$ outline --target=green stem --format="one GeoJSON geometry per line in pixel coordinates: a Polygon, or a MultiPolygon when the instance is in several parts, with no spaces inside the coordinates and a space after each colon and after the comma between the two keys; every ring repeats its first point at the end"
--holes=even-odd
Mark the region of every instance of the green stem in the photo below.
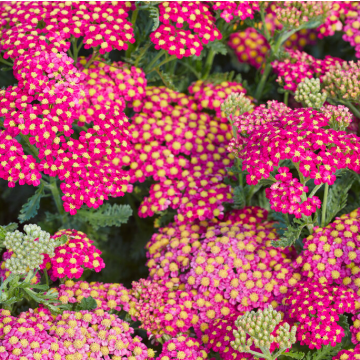
{"type": "Polygon", "coordinates": [[[270,35],[268,30],[266,26],[265,15],[265,11],[264,6],[261,5],[260,9],[260,13],[262,22],[262,26],[264,27],[264,31],[263,32],[265,37],[269,42],[270,38],[270,35]]]}
{"type": "Polygon", "coordinates": [[[138,7],[133,11],[131,19],[131,22],[133,26],[135,25],[139,10],[139,7],[138,7]]]}
{"type": "Polygon", "coordinates": [[[9,62],[2,58],[1,54],[0,57],[0,62],[1,62],[11,67],[13,67],[13,63],[9,62]]]}
{"type": "Polygon", "coordinates": [[[57,209],[60,215],[62,215],[62,219],[64,217],[65,213],[62,203],[59,189],[56,183],[56,177],[51,177],[50,179],[50,183],[49,187],[53,196],[55,203],[57,209]]]}
{"type": "MultiPolygon", "coordinates": [[[[138,6],[132,13],[131,20],[131,22],[133,27],[134,33],[135,31],[135,24],[138,16],[139,8],[138,6]]],[[[127,49],[125,53],[125,57],[128,58],[129,58],[136,47],[136,44],[129,44],[127,49]]]]}
{"type": "Polygon", "coordinates": [[[265,66],[265,68],[260,81],[257,87],[255,95],[255,97],[258,101],[261,98],[265,85],[267,78],[270,73],[272,68],[271,63],[267,63],[265,66]]]}
{"type": "Polygon", "coordinates": [[[239,184],[242,189],[243,187],[243,179],[240,164],[241,166],[240,160],[239,158],[235,159],[237,160],[236,162],[236,166],[239,172],[239,184]]]}
{"type": "Polygon", "coordinates": [[[271,357],[269,358],[265,356],[265,354],[257,352],[250,350],[249,350],[245,352],[250,353],[254,355],[258,358],[264,358],[268,360],[271,360],[271,357]]]}
{"type": "Polygon", "coordinates": [[[287,90],[284,94],[284,103],[287,107],[288,105],[289,92],[287,90]]]}
{"type": "Polygon", "coordinates": [[[158,65],[157,65],[156,69],[152,69],[151,71],[146,74],[148,74],[152,73],[154,71],[159,68],[163,65],[177,58],[176,55],[173,55],[168,58],[164,60],[158,65]]]}
{"type": "Polygon", "coordinates": [[[315,194],[319,188],[321,188],[323,184],[322,183],[320,184],[315,186],[314,188],[308,197],[310,198],[315,195],[315,194]]]}
{"type": "Polygon", "coordinates": [[[77,43],[78,39],[74,37],[72,41],[73,45],[73,55],[74,63],[78,62],[77,61],[78,55],[78,53],[81,48],[83,44],[83,39],[77,47],[77,43]]]}
{"type": "Polygon", "coordinates": [[[202,80],[206,80],[210,73],[213,63],[213,62],[215,55],[215,51],[211,48],[210,47],[204,67],[204,72],[201,78],[202,80]]]}
{"type": "Polygon", "coordinates": [[[326,218],[326,214],[327,202],[328,196],[329,184],[327,183],[325,183],[324,195],[323,200],[322,208],[321,225],[323,227],[325,227],[326,218]]]}
{"type": "Polygon", "coordinates": [[[360,113],[358,109],[350,102],[344,102],[344,103],[348,108],[349,106],[349,108],[354,115],[355,116],[360,119],[360,113]]]}
{"type": "Polygon", "coordinates": [[[29,137],[24,135],[20,133],[21,134],[19,134],[21,138],[25,143],[28,148],[29,152],[37,159],[38,159],[38,150],[32,145],[31,144],[29,140],[29,137]]]}
{"type": "Polygon", "coordinates": [[[299,176],[300,182],[300,183],[304,185],[305,183],[305,179],[302,173],[300,172],[299,167],[299,163],[294,163],[295,166],[297,170],[299,176]]]}
{"type": "Polygon", "coordinates": [[[86,63],[84,67],[85,69],[89,68],[89,67],[93,62],[98,54],[98,50],[95,50],[94,48],[92,56],[88,62],[86,63]]]}
{"type": "Polygon", "coordinates": [[[157,61],[165,54],[165,51],[164,50],[160,50],[154,58],[148,65],[146,68],[145,72],[148,73],[150,73],[152,69],[152,68],[157,61]]]}
{"type": "Polygon", "coordinates": [[[44,271],[45,279],[47,287],[48,285],[49,287],[49,280],[48,273],[46,267],[45,267],[43,271],[44,271]]]}

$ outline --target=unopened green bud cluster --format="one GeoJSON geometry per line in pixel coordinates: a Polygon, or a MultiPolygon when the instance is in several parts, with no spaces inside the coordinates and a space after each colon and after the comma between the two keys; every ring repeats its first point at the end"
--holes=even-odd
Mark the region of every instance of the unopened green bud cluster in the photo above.
{"type": "Polygon", "coordinates": [[[232,122],[234,121],[233,117],[235,116],[239,116],[246,112],[247,112],[253,109],[253,105],[250,100],[250,99],[245,96],[244,93],[231,93],[227,98],[221,105],[221,109],[225,114],[232,122]]]}
{"type": "Polygon", "coordinates": [[[321,93],[320,84],[320,80],[312,78],[312,79],[305,78],[301,83],[299,83],[295,92],[295,100],[302,103],[305,107],[309,107],[317,109],[321,108],[326,100],[327,94],[325,93],[321,93]]]}
{"type": "Polygon", "coordinates": [[[256,348],[266,349],[269,351],[271,344],[275,342],[279,345],[280,350],[285,350],[291,347],[296,341],[296,327],[294,326],[290,329],[289,323],[285,323],[278,328],[275,337],[273,334],[275,327],[281,322],[281,314],[270,306],[264,310],[260,310],[257,312],[246,312],[243,316],[239,316],[235,323],[239,330],[232,331],[236,340],[231,342],[231,346],[236,350],[240,352],[251,352],[250,348],[253,344],[256,348]]]}
{"type": "Polygon", "coordinates": [[[338,63],[330,67],[329,71],[322,77],[322,81],[324,85],[324,88],[328,96],[329,97],[336,100],[354,102],[358,103],[360,100],[360,61],[356,62],[356,63],[352,61],[348,62],[338,63]]]}
{"type": "Polygon", "coordinates": [[[40,227],[33,224],[23,226],[24,228],[25,234],[17,230],[13,232],[8,232],[5,237],[4,244],[7,249],[12,251],[15,254],[11,258],[6,260],[5,265],[12,273],[21,275],[37,268],[43,263],[44,258],[44,254],[48,254],[50,257],[54,255],[54,248],[58,245],[56,240],[51,238],[49,233],[42,231],[40,227]]]}

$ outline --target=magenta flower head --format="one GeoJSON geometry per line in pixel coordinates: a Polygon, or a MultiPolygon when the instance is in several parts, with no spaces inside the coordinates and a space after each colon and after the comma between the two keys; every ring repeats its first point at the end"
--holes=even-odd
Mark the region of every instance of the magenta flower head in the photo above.
{"type": "Polygon", "coordinates": [[[294,321],[300,323],[297,330],[296,336],[301,345],[307,345],[311,349],[319,349],[324,345],[329,345],[334,346],[341,341],[344,335],[344,330],[337,322],[339,319],[339,314],[352,313],[355,311],[355,300],[356,296],[352,290],[345,287],[334,286],[316,281],[300,282],[291,288],[287,296],[283,301],[283,304],[288,306],[285,313],[294,321]]]}
{"type": "Polygon", "coordinates": [[[59,238],[63,235],[67,235],[68,239],[66,243],[55,248],[55,255],[51,257],[47,256],[46,255],[41,268],[48,268],[50,277],[54,280],[64,278],[72,279],[73,278],[79,279],[83,273],[85,268],[94,270],[98,272],[106,266],[100,256],[102,252],[92,245],[93,241],[88,238],[84,233],[74,230],[61,230],[54,234],[52,238],[55,239],[59,238]]]}
{"type": "Polygon", "coordinates": [[[310,235],[304,242],[304,251],[297,257],[296,262],[303,276],[323,284],[332,284],[344,286],[353,290],[360,297],[360,282],[359,275],[360,255],[358,233],[360,225],[358,209],[349,214],[341,216],[324,228],[315,228],[313,235],[310,235]]]}

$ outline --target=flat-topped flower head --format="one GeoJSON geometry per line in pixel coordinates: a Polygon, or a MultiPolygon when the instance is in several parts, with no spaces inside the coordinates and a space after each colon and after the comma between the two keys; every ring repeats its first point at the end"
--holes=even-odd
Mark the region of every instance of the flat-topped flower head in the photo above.
{"type": "Polygon", "coordinates": [[[187,359],[192,360],[202,360],[207,358],[207,353],[198,340],[195,338],[184,336],[180,336],[167,341],[163,344],[163,348],[161,353],[159,356],[159,360],[183,360],[187,359]]]}
{"type": "Polygon", "coordinates": [[[122,284],[93,282],[89,283],[85,281],[74,282],[73,280],[68,280],[59,286],[59,299],[62,304],[66,304],[81,303],[82,299],[90,296],[95,299],[98,309],[102,309],[106,311],[114,310],[119,311],[123,310],[128,311],[129,309],[129,290],[125,288],[122,284]]]}
{"type": "Polygon", "coordinates": [[[129,11],[135,9],[134,3],[128,1],[114,3],[106,3],[90,2],[86,3],[66,2],[44,2],[26,3],[18,2],[5,4],[1,9],[0,18],[6,25],[0,40],[5,51],[5,58],[13,58],[23,54],[29,49],[45,50],[49,52],[66,51],[70,46],[69,37],[78,38],[82,37],[85,49],[99,47],[100,55],[115,49],[120,50],[127,49],[127,43],[135,42],[132,24],[127,20],[129,11]]]}
{"type": "Polygon", "coordinates": [[[259,11],[259,7],[258,4],[250,1],[237,2],[233,1],[215,1],[213,6],[213,10],[220,10],[220,17],[224,19],[228,23],[235,18],[235,19],[240,18],[241,20],[245,20],[247,18],[253,19],[255,11],[259,11]]]}
{"type": "MultiPolygon", "coordinates": [[[[152,87],[146,87],[146,96],[141,100],[135,100],[132,105],[135,112],[129,130],[131,134],[131,148],[127,151],[119,151],[113,163],[119,165],[128,166],[127,171],[131,184],[138,181],[143,182],[147,178],[152,177],[157,182],[151,185],[149,194],[140,205],[139,214],[142,217],[152,216],[170,208],[177,210],[176,221],[182,223],[196,219],[204,220],[223,216],[224,208],[223,203],[232,201],[231,187],[225,184],[223,180],[228,172],[227,167],[231,166],[233,155],[227,153],[224,144],[231,136],[231,128],[229,124],[218,118],[198,110],[197,100],[190,96],[162,87],[152,87]]],[[[217,106],[221,106],[219,100],[217,106]]]]}
{"type": "Polygon", "coordinates": [[[92,245],[93,241],[88,238],[84,233],[74,230],[60,230],[52,236],[55,241],[63,235],[67,235],[68,239],[66,243],[57,247],[53,256],[46,256],[41,268],[46,268],[49,270],[49,274],[52,280],[64,278],[72,279],[73,278],[79,279],[83,273],[85,268],[94,270],[98,272],[106,266],[100,256],[102,252],[92,245]]]}
{"type": "Polygon", "coordinates": [[[322,81],[322,76],[334,65],[343,63],[344,60],[326,55],[323,60],[317,59],[307,53],[299,51],[295,51],[289,48],[286,48],[288,56],[286,59],[272,61],[273,70],[278,76],[277,82],[287,90],[295,92],[298,85],[306,79],[310,79],[316,76],[322,81]]]}
{"type": "Polygon", "coordinates": [[[341,216],[324,228],[315,228],[314,233],[305,239],[304,244],[304,251],[300,254],[296,260],[297,265],[301,270],[302,275],[321,283],[341,285],[354,290],[359,297],[360,293],[360,285],[359,272],[360,258],[358,233],[360,226],[358,209],[349,214],[341,216]]]}
{"type": "Polygon", "coordinates": [[[238,117],[234,124],[246,136],[240,136],[230,142],[229,150],[235,153],[243,162],[243,170],[248,171],[247,180],[248,184],[257,184],[260,179],[269,177],[271,172],[277,167],[281,165],[280,162],[287,159],[298,164],[299,172],[306,178],[314,179],[315,185],[326,183],[331,185],[336,181],[335,171],[342,169],[348,169],[356,171],[360,170],[359,153],[359,138],[355,135],[329,128],[332,120],[328,113],[324,114],[313,109],[291,109],[282,104],[274,102],[268,102],[267,107],[263,105],[256,108],[252,114],[246,113],[238,117]]]}
{"type": "Polygon", "coordinates": [[[5,360],[10,359],[29,359],[40,360],[44,358],[44,355],[55,360],[61,360],[65,359],[65,354],[67,350],[66,345],[59,339],[50,335],[49,330],[51,325],[45,321],[40,321],[36,316],[30,316],[26,318],[21,317],[14,317],[10,315],[10,311],[6,310],[0,310],[0,336],[1,340],[0,345],[0,358],[5,360]]]}
{"type": "Polygon", "coordinates": [[[300,323],[297,329],[296,336],[301,345],[307,345],[311,349],[319,349],[324,345],[329,345],[334,346],[341,341],[344,335],[344,330],[337,322],[339,319],[339,314],[350,313],[354,313],[355,309],[355,300],[356,296],[352,290],[345,287],[333,286],[315,281],[304,281],[297,284],[290,290],[283,302],[283,304],[287,306],[286,310],[286,314],[293,320],[300,323]]]}
{"type": "MultiPolygon", "coordinates": [[[[196,222],[179,225],[174,223],[159,229],[158,233],[154,234],[146,246],[148,259],[147,266],[149,267],[150,277],[162,283],[168,288],[176,287],[184,283],[184,277],[182,274],[190,269],[190,263],[194,258],[194,254],[201,245],[204,240],[204,235],[207,231],[207,227],[216,226],[219,221],[194,221],[196,222]]],[[[267,211],[257,207],[247,207],[240,210],[235,210],[226,214],[224,221],[229,224],[249,224],[254,226],[267,219],[267,211]]]]}
{"type": "Polygon", "coordinates": [[[53,338],[58,339],[66,345],[65,355],[67,359],[69,356],[81,360],[92,358],[99,359],[103,357],[107,358],[111,356],[112,359],[119,360],[125,358],[140,360],[144,360],[148,358],[148,350],[145,344],[141,343],[141,339],[138,335],[133,337],[134,329],[130,327],[128,323],[119,319],[116,315],[110,314],[101,309],[91,311],[82,311],[76,312],[64,311],[63,315],[58,315],[50,327],[49,333],[53,338]]]}
{"type": "Polygon", "coordinates": [[[215,25],[215,18],[212,13],[208,4],[204,2],[185,2],[181,1],[177,2],[170,2],[166,1],[159,4],[159,13],[160,27],[150,34],[150,40],[154,43],[157,50],[161,49],[165,50],[171,55],[175,55],[179,58],[193,56],[199,56],[203,48],[203,44],[207,44],[209,41],[220,40],[222,35],[215,25]]]}

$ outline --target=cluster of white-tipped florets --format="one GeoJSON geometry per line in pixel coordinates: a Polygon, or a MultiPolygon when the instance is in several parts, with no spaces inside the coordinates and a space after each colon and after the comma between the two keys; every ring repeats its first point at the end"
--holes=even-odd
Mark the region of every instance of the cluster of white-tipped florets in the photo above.
{"type": "Polygon", "coordinates": [[[299,83],[295,92],[295,100],[302,103],[306,107],[310,107],[316,109],[320,109],[323,105],[326,100],[327,94],[325,93],[321,93],[320,84],[320,80],[314,78],[310,79],[306,78],[300,83],[299,83]]]}
{"type": "Polygon", "coordinates": [[[294,325],[290,330],[290,325],[287,323],[282,324],[273,335],[275,328],[281,321],[281,314],[269,306],[267,309],[256,312],[247,312],[236,320],[235,324],[239,329],[232,331],[236,340],[231,342],[232,347],[240,352],[255,353],[250,348],[254,345],[255,347],[260,349],[264,354],[264,358],[271,359],[273,358],[270,352],[270,347],[272,343],[277,343],[279,347],[278,351],[276,353],[276,357],[280,355],[280,353],[291,347],[296,341],[296,328],[294,325]]]}
{"type": "Polygon", "coordinates": [[[54,255],[54,250],[57,245],[57,241],[51,238],[49,233],[42,231],[40,227],[33,224],[23,226],[24,228],[25,234],[17,230],[13,232],[8,232],[5,237],[4,244],[7,249],[13,252],[13,256],[5,261],[5,265],[12,273],[22,275],[20,274],[25,274],[32,270],[37,269],[43,262],[44,258],[44,254],[48,254],[50,257],[54,255]]]}

